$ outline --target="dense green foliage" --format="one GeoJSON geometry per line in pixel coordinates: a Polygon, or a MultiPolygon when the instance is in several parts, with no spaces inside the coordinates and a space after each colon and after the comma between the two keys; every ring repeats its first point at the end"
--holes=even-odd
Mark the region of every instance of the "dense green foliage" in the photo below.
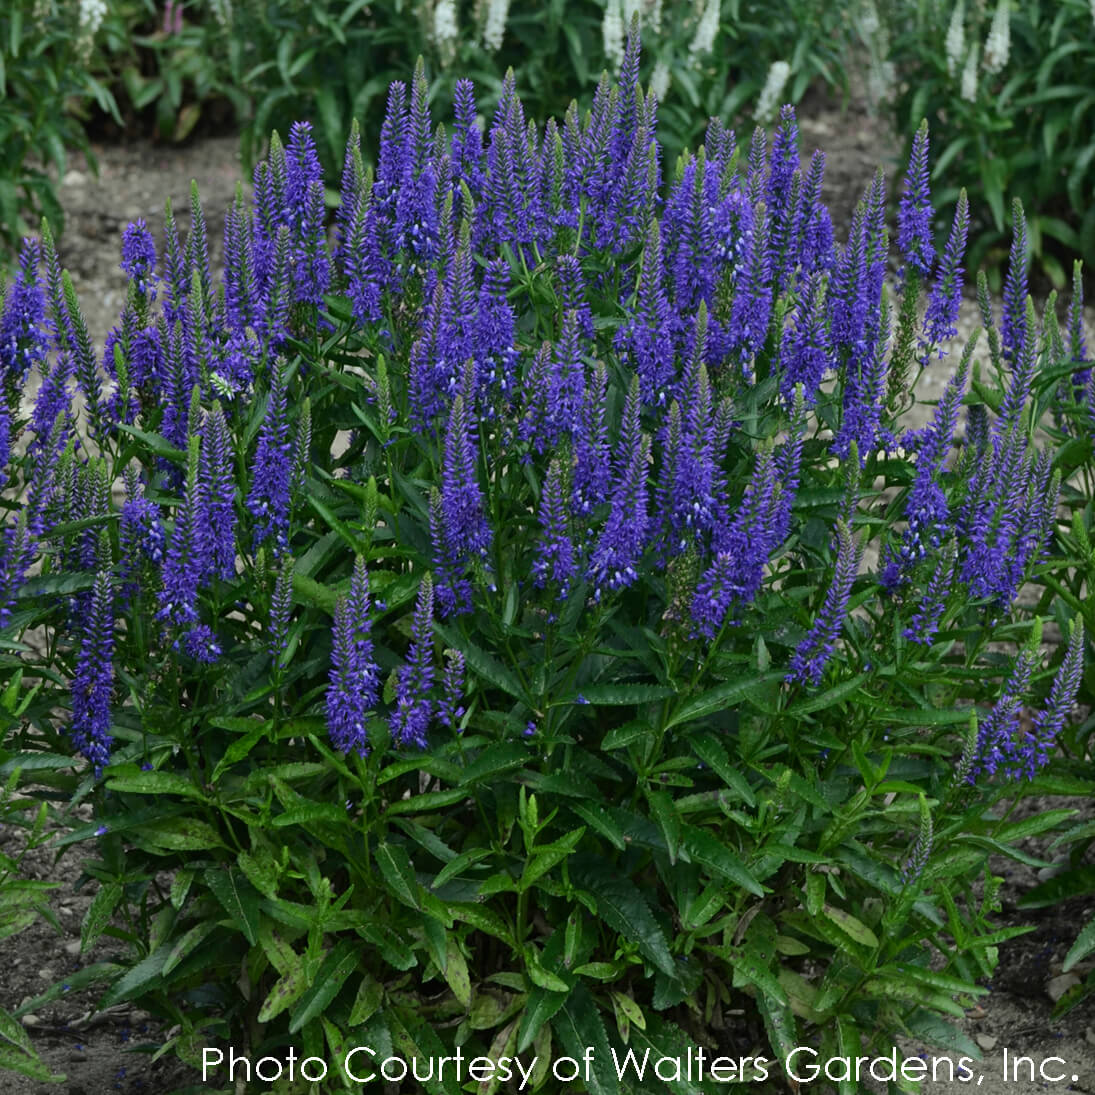
{"type": "MultiPolygon", "coordinates": [[[[937,179],[961,179],[975,211],[973,263],[995,260],[1006,250],[1007,214],[1011,199],[1019,197],[1027,211],[1033,260],[1055,285],[1063,288],[1069,268],[1068,254],[1095,255],[1095,93],[1090,76],[1095,69],[1095,14],[1087,0],[1034,0],[1017,4],[912,3],[898,0],[886,6],[892,22],[892,57],[899,79],[894,100],[898,133],[908,134],[923,116],[929,118],[939,153],[935,168],[937,179]]],[[[959,188],[953,184],[941,194],[953,198],[959,188]]]]}
{"type": "MultiPolygon", "coordinates": [[[[71,109],[94,102],[102,111],[118,116],[111,92],[94,78],[87,64],[92,45],[75,9],[31,0],[11,0],[0,8],[0,173],[0,246],[7,248],[30,230],[44,212],[58,225],[63,221],[49,174],[49,166],[63,174],[68,153],[77,150],[91,156],[83,128],[71,109]]],[[[6,255],[0,270],[9,266],[6,255]]]]}

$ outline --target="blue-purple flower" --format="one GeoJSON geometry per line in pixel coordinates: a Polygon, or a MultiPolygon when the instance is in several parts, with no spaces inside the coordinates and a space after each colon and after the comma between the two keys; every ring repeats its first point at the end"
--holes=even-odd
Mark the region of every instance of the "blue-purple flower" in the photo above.
{"type": "Polygon", "coordinates": [[[425,749],[428,743],[427,734],[434,712],[432,693],[435,677],[432,626],[434,602],[433,581],[428,573],[423,576],[419,589],[411,632],[411,642],[406,661],[398,676],[396,707],[390,719],[392,741],[399,745],[411,745],[425,749]]]}
{"type": "Polygon", "coordinates": [[[837,526],[838,551],[833,577],[821,610],[809,632],[799,644],[792,658],[787,676],[788,680],[817,685],[832,654],[835,642],[843,626],[852,587],[858,571],[861,550],[847,525],[842,522],[837,526]]]}
{"type": "Polygon", "coordinates": [[[70,734],[74,747],[92,763],[97,777],[109,762],[111,745],[113,673],[114,625],[112,579],[108,571],[100,571],[96,576],[83,621],[80,647],[72,683],[72,721],[70,734]]]}
{"type": "Polygon", "coordinates": [[[923,121],[914,138],[898,214],[898,246],[908,265],[923,279],[929,278],[934,258],[934,243],[932,237],[932,221],[934,213],[929,192],[928,151],[928,123],[923,121]]]}
{"type": "Polygon", "coordinates": [[[287,549],[290,512],[291,451],[286,406],[286,382],[284,370],[276,365],[266,411],[259,431],[257,448],[252,468],[251,484],[247,499],[247,506],[254,520],[254,547],[270,539],[276,554],[287,549]]]}
{"type": "Polygon", "coordinates": [[[330,678],[326,699],[326,714],[328,731],[332,746],[344,753],[355,752],[362,757],[368,752],[367,717],[376,707],[380,689],[379,671],[373,656],[373,644],[370,636],[371,622],[371,607],[367,572],[364,559],[358,556],[355,562],[348,595],[337,600],[335,609],[330,678]]]}

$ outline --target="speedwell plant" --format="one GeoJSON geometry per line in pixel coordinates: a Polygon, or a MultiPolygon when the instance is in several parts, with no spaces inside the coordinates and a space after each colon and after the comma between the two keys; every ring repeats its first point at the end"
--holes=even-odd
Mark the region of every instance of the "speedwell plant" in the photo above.
{"type": "MultiPolygon", "coordinates": [[[[341,1064],[352,1047],[414,1063],[428,1092],[458,1092],[469,1078],[436,1068],[443,1057],[520,1060],[530,1090],[558,1091],[573,1057],[589,1092],[704,1091],[721,1078],[778,1083],[796,1045],[837,1061],[888,1047],[901,1032],[975,1058],[977,1049],[947,1023],[980,993],[1011,930],[991,927],[998,885],[985,859],[1062,820],[1060,811],[1013,823],[1000,805],[1030,788],[1069,716],[1081,671],[1082,629],[1069,623],[1053,663],[1043,666],[1043,605],[1016,601],[1055,536],[1060,454],[1039,446],[1034,430],[1078,344],[1049,339],[1027,296],[1020,220],[1000,326],[969,342],[926,426],[907,428],[914,381],[955,333],[968,211],[960,198],[946,251],[932,253],[926,130],[919,134],[898,220],[899,290],[888,291],[884,178],[872,181],[840,245],[821,197],[824,155],[800,163],[794,112],[743,144],[716,121],[697,153],[663,164],[633,36],[617,87],[603,80],[591,112],[538,126],[526,119],[510,78],[484,134],[470,82],[459,82],[448,129],[431,117],[424,74],[391,87],[375,176],[350,135],[332,241],[324,224],[324,185],[308,123],[279,138],[226,219],[224,281],[213,281],[198,192],[185,244],[168,209],[165,248],[138,222],[121,241],[129,300],[99,357],[48,232],[26,244],[3,317],[5,662],[34,693],[0,760],[96,813],[59,842],[79,849],[94,898],[83,925],[83,948],[107,936],[115,954],[67,980],[72,989],[97,985],[100,1008],[128,1000],[165,1018],[172,1049],[229,1091],[228,1057],[320,1058],[323,1090],[359,1089],[341,1064]],[[695,1066],[697,1051],[724,1058],[720,1072],[695,1066]]],[[[859,1090],[839,1064],[824,1085],[859,1090]]]]}

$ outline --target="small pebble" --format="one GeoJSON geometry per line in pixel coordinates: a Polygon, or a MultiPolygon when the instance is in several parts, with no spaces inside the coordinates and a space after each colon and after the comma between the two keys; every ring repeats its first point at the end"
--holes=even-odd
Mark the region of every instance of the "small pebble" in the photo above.
{"type": "Polygon", "coordinates": [[[1075,986],[1080,984],[1080,979],[1075,975],[1070,973],[1060,975],[1052,978],[1047,984],[1046,989],[1047,994],[1055,1004],[1067,991],[1075,986]]]}
{"type": "Polygon", "coordinates": [[[32,1013],[27,1013],[22,1017],[21,1021],[24,1027],[32,1028],[40,1025],[41,1021],[39,1017],[32,1013]]]}
{"type": "Polygon", "coordinates": [[[81,944],[79,940],[73,940],[66,943],[64,948],[66,953],[71,956],[77,956],[80,954],[81,944]]]}
{"type": "Polygon", "coordinates": [[[995,1048],[999,1041],[996,1037],[986,1034],[977,1034],[975,1039],[980,1048],[989,1051],[995,1048]]]}

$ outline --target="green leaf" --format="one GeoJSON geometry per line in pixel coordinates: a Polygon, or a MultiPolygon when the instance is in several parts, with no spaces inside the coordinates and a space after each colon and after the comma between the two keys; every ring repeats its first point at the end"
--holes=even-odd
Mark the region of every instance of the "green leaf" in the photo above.
{"type": "Polygon", "coordinates": [[[319,822],[323,822],[343,826],[347,824],[348,816],[345,808],[332,803],[323,803],[309,802],[299,806],[294,806],[271,818],[271,825],[276,828],[284,828],[298,825],[305,826],[319,822]]]}
{"type": "Polygon", "coordinates": [[[681,818],[669,793],[665,791],[656,791],[647,789],[647,798],[652,815],[658,823],[665,838],[671,865],[677,863],[681,826],[681,818]]]}
{"type": "Polygon", "coordinates": [[[1029,854],[1014,846],[1005,844],[991,837],[980,835],[964,834],[956,838],[955,843],[974,846],[996,853],[1037,869],[1052,867],[1051,863],[1029,854]]]}
{"type": "Polygon", "coordinates": [[[202,801],[207,797],[187,778],[167,771],[142,771],[136,764],[124,764],[110,767],[106,783],[107,788],[114,791],[153,795],[168,794],[176,794],[202,801]]]}
{"type": "Polygon", "coordinates": [[[536,847],[532,856],[527,862],[517,886],[519,893],[529,888],[540,878],[572,853],[586,831],[586,826],[581,826],[567,833],[549,845],[536,847]]]}
{"type": "Polygon", "coordinates": [[[294,1004],[309,987],[310,979],[307,975],[304,966],[300,964],[293,967],[275,982],[263,1003],[258,1015],[258,1022],[266,1023],[294,1004]]]}
{"type": "Polygon", "coordinates": [[[841,682],[819,694],[811,696],[791,706],[785,713],[784,717],[790,720],[804,716],[836,705],[855,693],[866,680],[870,677],[870,673],[861,673],[855,677],[841,682]]]}
{"type": "Polygon", "coordinates": [[[1072,897],[1095,894],[1095,866],[1084,865],[1064,871],[1056,875],[1035,887],[1018,900],[1017,904],[1021,908],[1037,908],[1057,904],[1072,897]]]}
{"type": "Polygon", "coordinates": [[[1022,820],[1005,825],[996,831],[995,837],[1003,842],[1008,843],[1034,836],[1053,828],[1076,815],[1077,811],[1073,809],[1058,809],[1044,811],[1022,820]]]}
{"type": "Polygon", "coordinates": [[[447,882],[461,874],[464,870],[490,855],[490,850],[483,848],[472,848],[458,855],[444,866],[432,882],[430,888],[436,891],[447,882]]]}
{"type": "Polygon", "coordinates": [[[0,1038],[29,1055],[33,1056],[34,1052],[28,1035],[20,1022],[4,1010],[0,1008],[0,1038]]]}
{"type": "Polygon", "coordinates": [[[954,707],[952,708],[928,708],[893,710],[876,709],[872,713],[873,721],[897,727],[908,727],[950,725],[961,723],[968,724],[970,717],[970,707],[954,707]]]}
{"type": "Polygon", "coordinates": [[[918,1009],[906,1019],[906,1029],[910,1035],[927,1043],[941,1048],[953,1050],[974,1060],[982,1060],[982,1054],[977,1045],[963,1033],[937,1015],[924,1009],[918,1009]]]}
{"type": "Polygon", "coordinates": [[[686,823],[682,828],[683,837],[682,848],[691,862],[706,869],[760,897],[764,895],[764,889],[736,855],[724,844],[709,832],[686,823]]]}
{"type": "Polygon", "coordinates": [[[755,798],[752,790],[744,775],[733,766],[725,749],[714,734],[709,732],[702,732],[691,735],[689,739],[693,752],[721,778],[728,788],[736,792],[741,799],[750,807],[755,806],[755,798]]]}
{"type": "Polygon", "coordinates": [[[531,758],[528,748],[516,742],[498,742],[487,747],[465,769],[460,779],[460,785],[465,786],[482,781],[523,766],[531,758]]]}
{"type": "Polygon", "coordinates": [[[333,617],[338,597],[336,592],[311,578],[295,570],[292,579],[294,597],[301,603],[319,608],[333,617]]]}
{"type": "Polygon", "coordinates": [[[949,994],[974,996],[987,995],[990,990],[960,978],[937,972],[918,966],[904,964],[893,967],[882,968],[877,972],[880,976],[890,973],[905,979],[949,994]]]}
{"type": "Polygon", "coordinates": [[[279,875],[278,865],[272,854],[263,847],[251,853],[241,851],[237,857],[237,863],[247,879],[257,891],[265,897],[272,898],[276,895],[279,875]]]}
{"type": "Polygon", "coordinates": [[[607,872],[603,863],[593,863],[572,864],[570,872],[572,881],[595,897],[598,914],[613,931],[637,943],[641,952],[654,966],[670,977],[676,977],[677,971],[663,931],[653,916],[640,891],[628,878],[607,872]]]}
{"type": "Polygon", "coordinates": [[[404,904],[416,910],[420,909],[419,886],[408,854],[403,846],[383,841],[377,845],[374,857],[383,878],[389,890],[404,904]]]}
{"type": "Polygon", "coordinates": [[[570,987],[567,982],[555,974],[545,969],[534,955],[529,954],[526,960],[526,969],[530,979],[536,987],[553,993],[564,994],[569,991],[570,987]]]}
{"type": "Polygon", "coordinates": [[[580,983],[573,991],[553,1022],[553,1027],[568,1055],[581,1063],[587,1051],[592,1050],[594,1067],[590,1069],[588,1077],[583,1074],[578,1077],[586,1086],[590,1095],[619,1095],[619,1091],[605,1082],[604,1064],[611,1060],[611,1053],[606,1031],[596,1005],[587,990],[580,983]],[[595,1067],[601,1061],[602,1067],[595,1067]]]}
{"type": "Polygon", "coordinates": [[[677,694],[675,689],[667,686],[635,683],[637,684],[592,684],[581,688],[581,695],[589,704],[603,706],[627,706],[659,701],[669,698],[677,694]]]}
{"type": "Polygon", "coordinates": [[[324,960],[313,978],[309,987],[300,998],[291,1014],[289,1033],[295,1033],[320,1014],[334,998],[352,972],[357,968],[359,958],[357,945],[349,940],[343,940],[333,948],[324,960]]]}
{"type": "Polygon", "coordinates": [[[468,792],[460,788],[452,788],[447,790],[427,792],[411,796],[407,799],[400,799],[388,805],[384,812],[384,817],[397,817],[409,814],[418,815],[445,809],[468,798],[468,792]]]}
{"type": "Polygon", "coordinates": [[[1082,961],[1095,950],[1095,917],[1093,917],[1081,930],[1065,958],[1062,968],[1064,972],[1068,972],[1075,966],[1082,961]]]}
{"type": "Polygon", "coordinates": [[[140,827],[132,839],[168,850],[179,851],[211,850],[223,846],[223,842],[215,829],[207,823],[196,818],[179,817],[140,827]]]}
{"type": "Polygon", "coordinates": [[[247,881],[242,872],[234,867],[207,869],[204,873],[205,881],[232,921],[242,932],[251,946],[257,944],[260,919],[259,908],[259,896],[247,881]]]}
{"type": "Polygon", "coordinates": [[[383,986],[369,974],[364,974],[355,999],[347,1024],[349,1028],[354,1029],[365,1023],[378,1009],[382,1003],[384,991],[383,986]]]}
{"type": "Polygon", "coordinates": [[[517,1052],[522,1053],[531,1045],[545,1024],[551,1020],[568,999],[569,991],[554,992],[536,986],[529,995],[523,1013],[517,1039],[517,1052]]]}
{"type": "Polygon", "coordinates": [[[778,997],[764,990],[763,986],[757,985],[762,990],[757,993],[757,1006],[763,1020],[770,1045],[777,1053],[780,1060],[786,1060],[793,1049],[800,1044],[794,1014],[782,985],[778,981],[773,979],[774,984],[779,990],[778,997]]]}
{"type": "Polygon", "coordinates": [[[463,653],[468,666],[485,680],[514,698],[528,703],[528,698],[524,689],[514,674],[507,668],[469,639],[459,636],[454,629],[435,623],[434,628],[448,646],[463,653]]]}
{"type": "Polygon", "coordinates": [[[447,938],[446,961],[444,976],[458,1002],[467,1010],[471,1007],[472,994],[469,971],[466,960],[454,935],[449,934],[447,938]]]}
{"type": "Polygon", "coordinates": [[[842,932],[858,944],[871,949],[878,947],[878,938],[869,927],[853,916],[845,911],[827,904],[822,907],[822,914],[838,927],[842,932]]]}
{"type": "Polygon", "coordinates": [[[168,955],[163,967],[162,974],[166,976],[186,957],[203,942],[205,938],[219,926],[214,919],[203,919],[189,929],[175,944],[168,955]]]}
{"type": "Polygon", "coordinates": [[[648,739],[650,735],[650,728],[648,724],[640,720],[634,720],[620,727],[615,728],[607,732],[602,740],[601,745],[602,750],[607,751],[624,748],[638,741],[648,739]]]}
{"type": "Polygon", "coordinates": [[[99,1002],[99,1008],[104,1009],[122,1002],[132,1002],[138,1000],[146,991],[159,986],[163,967],[172,949],[165,943],[137,964],[125,972],[110,988],[99,1002]]]}
{"type": "Polygon", "coordinates": [[[687,702],[673,714],[666,724],[666,729],[702,718],[714,713],[738,706],[742,700],[747,698],[750,692],[762,686],[783,679],[784,670],[772,670],[766,673],[755,673],[720,685],[687,702]]]}
{"type": "Polygon", "coordinates": [[[84,917],[81,930],[81,955],[87,952],[100,936],[109,922],[123,895],[124,889],[120,882],[110,882],[102,885],[93,898],[84,917]]]}

